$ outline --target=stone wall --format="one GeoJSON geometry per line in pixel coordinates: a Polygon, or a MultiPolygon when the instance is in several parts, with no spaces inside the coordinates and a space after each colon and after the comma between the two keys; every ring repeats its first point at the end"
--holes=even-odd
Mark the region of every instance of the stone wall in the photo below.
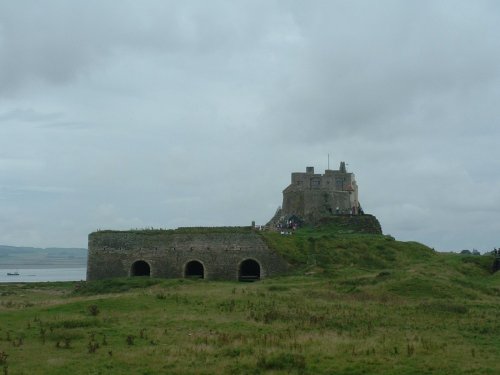
{"type": "Polygon", "coordinates": [[[341,162],[339,170],[331,170],[327,169],[324,174],[314,174],[314,167],[307,167],[305,173],[301,172],[293,172],[291,176],[291,182],[289,186],[283,190],[282,215],[287,216],[295,215],[301,218],[307,222],[312,222],[322,217],[335,214],[344,214],[351,213],[353,207],[357,210],[359,204],[358,197],[358,187],[353,173],[348,173],[345,167],[345,163],[341,162]]]}
{"type": "Polygon", "coordinates": [[[308,222],[312,222],[322,217],[332,215],[337,213],[336,208],[338,207],[344,212],[350,212],[351,203],[350,200],[350,196],[348,192],[330,192],[328,193],[322,190],[307,190],[305,191],[291,191],[284,193],[283,206],[284,208],[282,209],[283,215],[296,215],[302,218],[308,222]]]}
{"type": "Polygon", "coordinates": [[[203,228],[187,230],[100,231],[89,234],[87,280],[94,280],[106,278],[132,276],[132,266],[139,261],[144,261],[149,265],[151,277],[170,278],[185,278],[186,264],[191,261],[197,261],[203,265],[205,278],[215,280],[238,280],[241,263],[249,258],[255,261],[260,265],[260,278],[277,275],[286,272],[287,264],[284,259],[269,249],[258,234],[251,230],[237,229],[227,230],[203,228]]]}

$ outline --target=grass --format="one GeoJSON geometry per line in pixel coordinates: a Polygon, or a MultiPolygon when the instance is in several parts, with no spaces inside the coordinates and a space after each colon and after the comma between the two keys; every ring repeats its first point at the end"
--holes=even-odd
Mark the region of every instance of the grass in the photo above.
{"type": "Polygon", "coordinates": [[[500,274],[489,272],[493,257],[436,253],[422,244],[398,242],[389,236],[340,234],[331,228],[305,228],[292,237],[267,232],[263,234],[267,243],[285,256],[294,265],[290,275],[253,283],[211,282],[200,280],[166,280],[145,278],[119,279],[80,283],[0,284],[0,368],[7,374],[259,374],[263,373],[278,374],[499,374],[500,321],[498,315],[500,304],[500,274]]]}
{"type": "Polygon", "coordinates": [[[176,229],[149,228],[126,230],[112,230],[106,229],[104,230],[100,229],[95,232],[102,233],[128,233],[144,235],[154,235],[162,234],[166,235],[179,234],[212,234],[216,233],[218,234],[222,233],[229,234],[248,233],[253,231],[252,227],[248,226],[226,226],[222,227],[180,227],[176,229]]]}

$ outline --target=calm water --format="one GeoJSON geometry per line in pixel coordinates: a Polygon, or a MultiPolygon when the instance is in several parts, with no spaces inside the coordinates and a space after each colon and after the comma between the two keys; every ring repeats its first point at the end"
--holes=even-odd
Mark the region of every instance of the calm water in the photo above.
{"type": "Polygon", "coordinates": [[[78,281],[86,279],[86,268],[62,268],[24,269],[18,268],[20,269],[0,269],[0,283],[5,282],[35,282],[58,281],[78,281]],[[8,276],[7,273],[14,273],[19,272],[19,276],[8,276]]]}

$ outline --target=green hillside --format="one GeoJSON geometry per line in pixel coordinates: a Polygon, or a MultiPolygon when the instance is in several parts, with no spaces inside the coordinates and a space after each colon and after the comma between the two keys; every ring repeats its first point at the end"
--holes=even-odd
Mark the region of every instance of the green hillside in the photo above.
{"type": "Polygon", "coordinates": [[[83,283],[0,284],[0,366],[9,374],[263,374],[500,374],[498,351],[500,344],[500,273],[491,273],[492,257],[438,253],[420,243],[395,241],[391,236],[360,234],[330,224],[316,228],[303,228],[291,236],[262,231],[264,240],[291,263],[290,275],[252,283],[212,282],[201,280],[165,280],[145,278],[107,280],[83,283]]]}
{"type": "Polygon", "coordinates": [[[492,284],[492,267],[494,260],[493,255],[463,255],[452,253],[440,253],[422,244],[415,242],[400,242],[390,236],[350,233],[333,226],[322,226],[301,229],[292,235],[282,235],[276,232],[263,232],[262,235],[269,246],[287,259],[292,266],[291,273],[313,275],[337,280],[335,288],[343,288],[343,284],[352,286],[342,290],[349,292],[369,291],[373,293],[388,293],[405,296],[450,298],[459,296],[473,298],[479,293],[500,296],[499,284],[492,284]]]}

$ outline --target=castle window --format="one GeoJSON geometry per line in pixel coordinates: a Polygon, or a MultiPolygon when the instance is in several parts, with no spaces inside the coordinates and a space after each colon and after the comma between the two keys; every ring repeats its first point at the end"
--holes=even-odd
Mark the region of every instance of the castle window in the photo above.
{"type": "Polygon", "coordinates": [[[336,190],[341,191],[345,190],[344,189],[344,179],[342,178],[336,178],[335,181],[335,186],[336,190]]]}
{"type": "Polygon", "coordinates": [[[310,184],[311,188],[319,188],[321,184],[321,180],[318,178],[313,178],[310,180],[310,184]]]}

